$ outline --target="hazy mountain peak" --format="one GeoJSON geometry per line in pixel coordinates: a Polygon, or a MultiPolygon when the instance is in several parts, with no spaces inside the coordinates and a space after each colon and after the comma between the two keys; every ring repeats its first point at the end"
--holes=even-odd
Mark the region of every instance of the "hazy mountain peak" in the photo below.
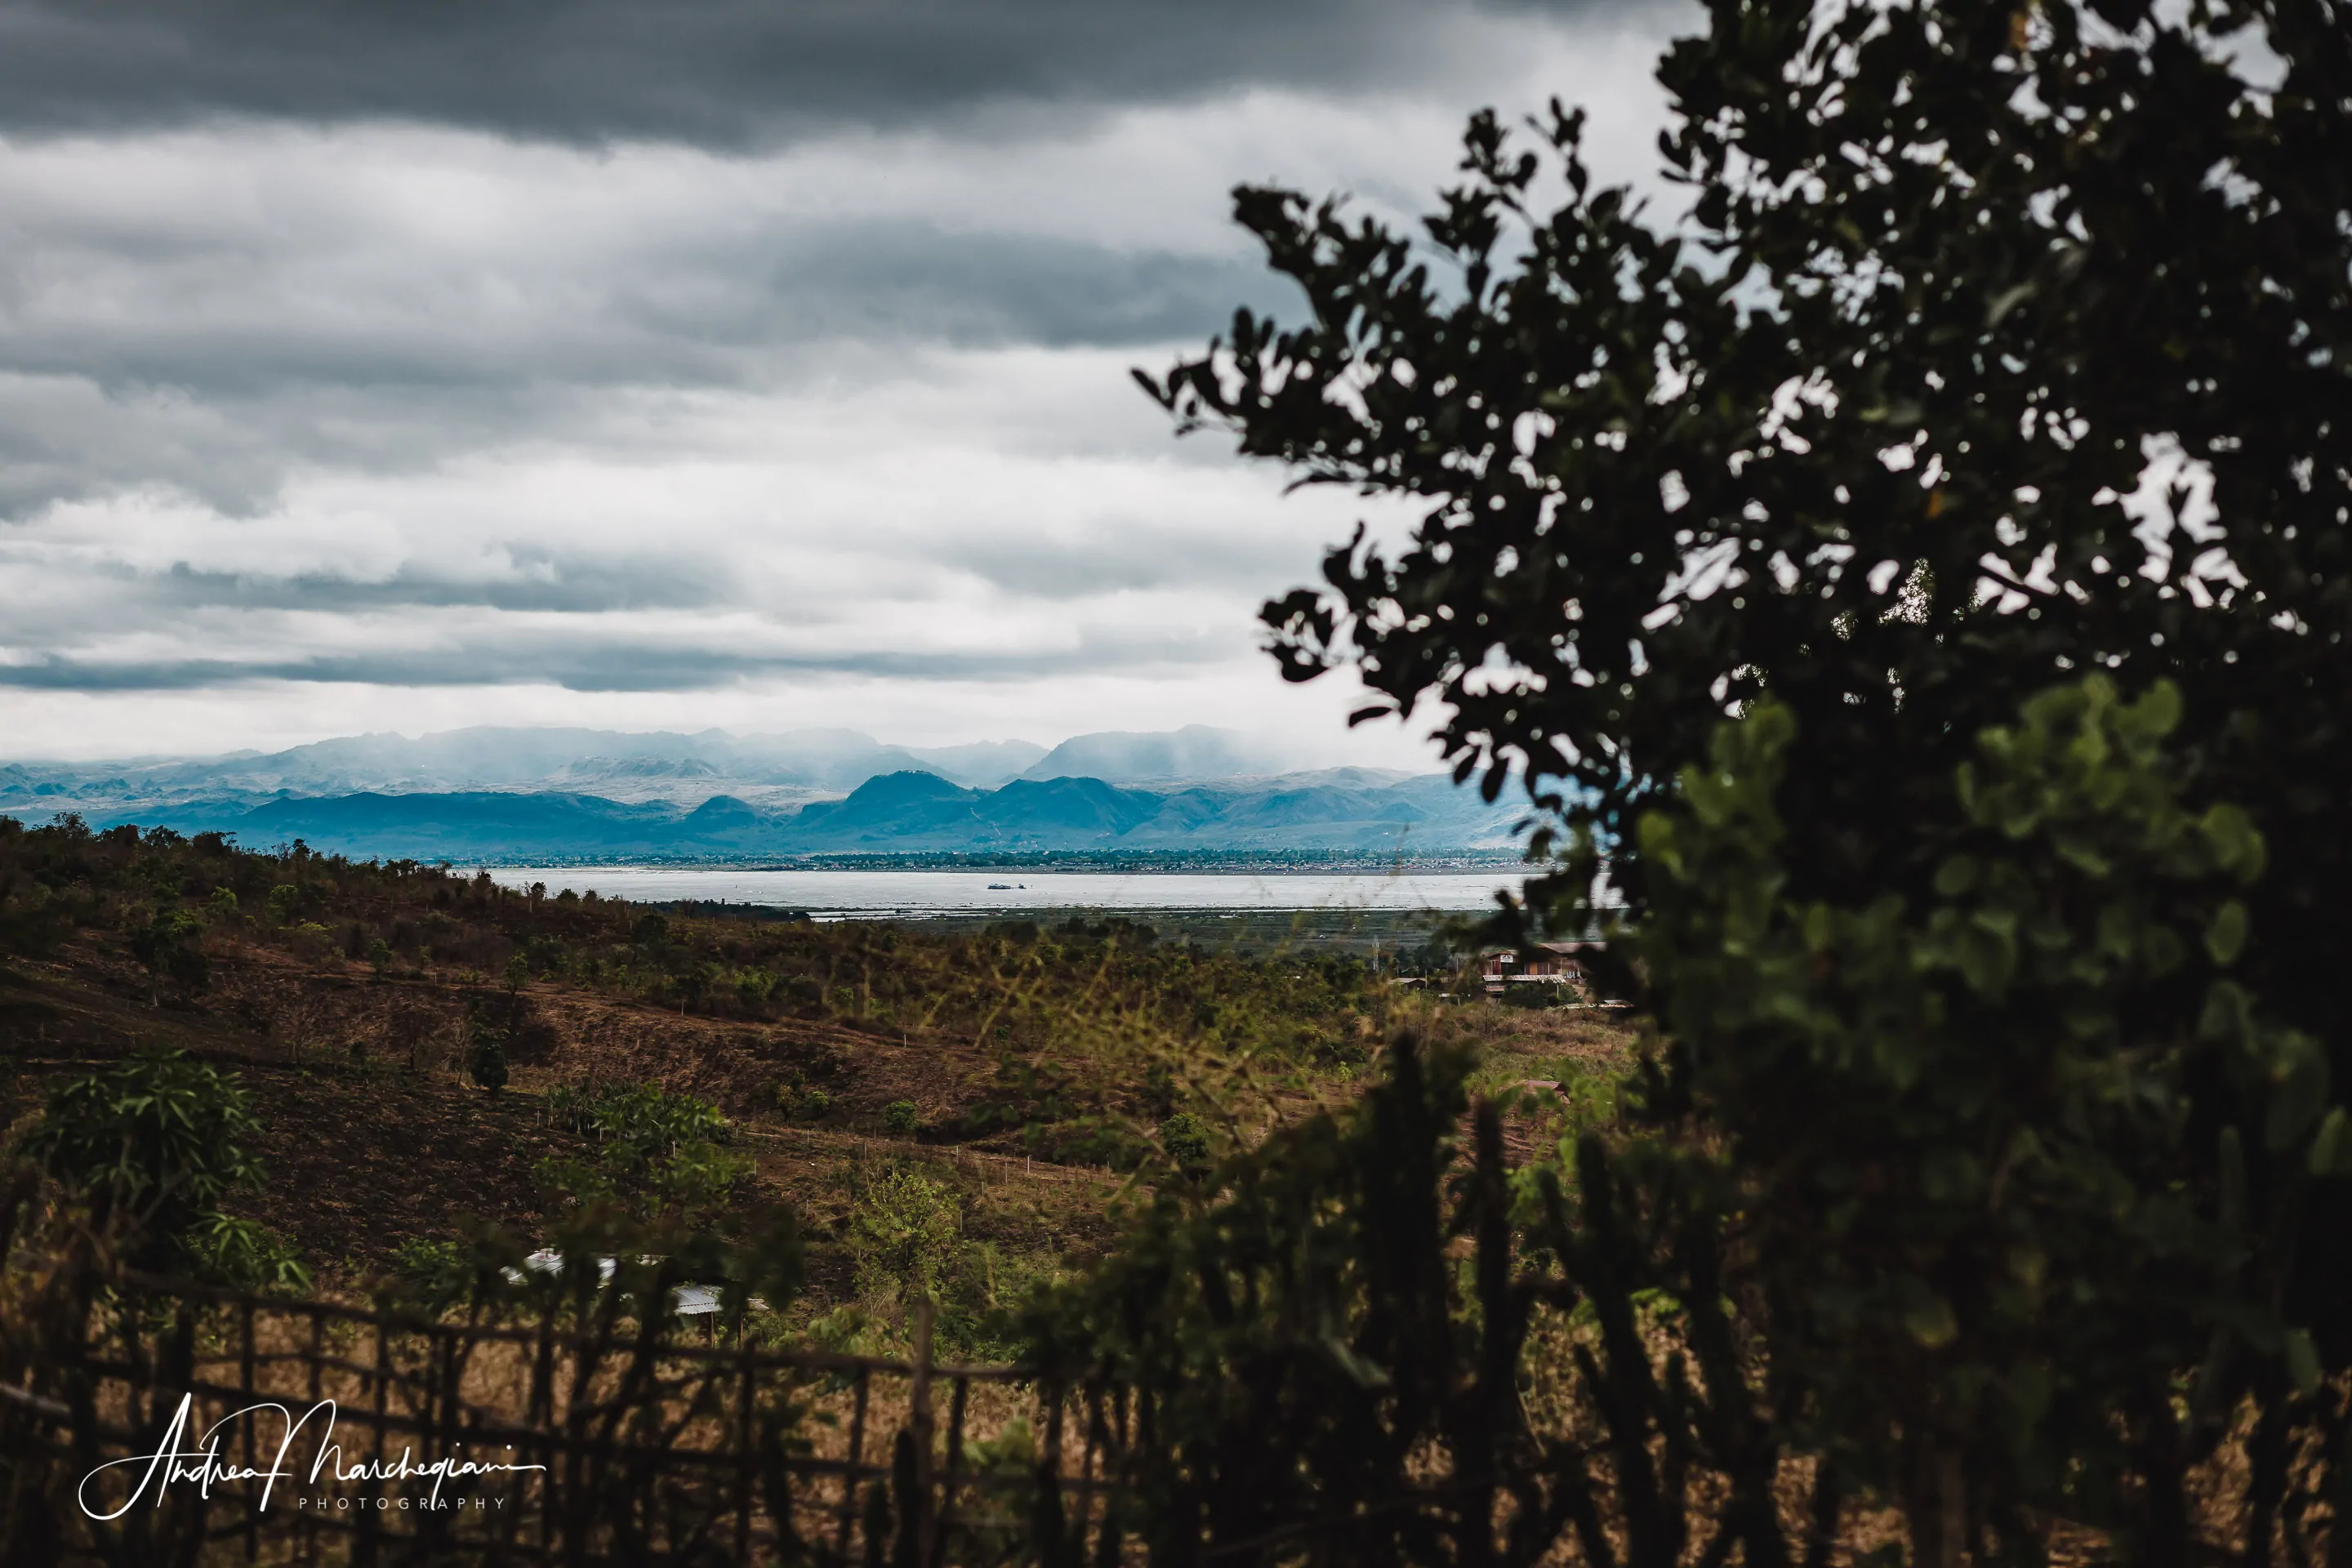
{"type": "Polygon", "coordinates": [[[1262,775],[1287,771],[1297,763],[1295,746],[1262,733],[1193,725],[1169,732],[1106,731],[1086,734],[1064,742],[1023,773],[1024,778],[1092,777],[1113,783],[1142,783],[1262,775]]]}

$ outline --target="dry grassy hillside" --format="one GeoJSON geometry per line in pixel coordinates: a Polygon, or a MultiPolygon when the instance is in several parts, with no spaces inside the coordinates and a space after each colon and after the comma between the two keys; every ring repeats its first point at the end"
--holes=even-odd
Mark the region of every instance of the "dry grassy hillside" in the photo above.
{"type": "MultiPolygon", "coordinates": [[[[543,1164],[593,1156],[589,1142],[549,1112],[565,1085],[646,1083],[714,1104],[730,1121],[730,1147],[752,1162],[751,1193],[791,1202],[812,1240],[812,1313],[856,1299],[860,1207],[882,1173],[910,1169],[950,1196],[957,1260],[991,1299],[1067,1265],[1108,1240],[1120,1187],[1181,1113],[1211,1136],[1250,1136],[1269,1121],[1349,1094],[1403,1012],[1491,1040],[1483,1088],[1567,1081],[1587,1096],[1625,1052],[1625,1036],[1593,1014],[1434,1005],[1378,981],[1355,962],[1303,949],[1249,959],[1164,942],[1120,922],[923,935],[885,927],[686,917],[611,902],[533,898],[429,868],[356,866],[297,850],[268,857],[166,835],[80,837],[52,832],[0,836],[0,1117],[23,1119],[54,1078],[149,1047],[172,1047],[236,1069],[254,1100],[270,1182],[236,1205],[281,1231],[329,1286],[354,1286],[394,1263],[405,1243],[448,1240],[477,1216],[536,1236],[566,1202],[543,1164]],[[509,1081],[492,1093],[468,1074],[468,1043],[486,1025],[502,1038],[509,1081]]],[[[1519,1117],[1514,1142],[1532,1149],[1540,1122],[1519,1117]]]]}

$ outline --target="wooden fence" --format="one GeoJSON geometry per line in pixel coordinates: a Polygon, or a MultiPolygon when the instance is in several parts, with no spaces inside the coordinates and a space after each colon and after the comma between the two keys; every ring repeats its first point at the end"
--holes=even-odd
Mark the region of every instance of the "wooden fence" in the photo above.
{"type": "Polygon", "coordinates": [[[928,1308],[914,1312],[914,1354],[907,1361],[698,1342],[673,1319],[540,1311],[534,1321],[439,1321],[338,1304],[232,1293],[127,1275],[96,1298],[88,1344],[18,1384],[0,1384],[0,1470],[12,1510],[43,1510],[0,1531],[12,1568],[58,1563],[632,1563],[947,1565],[1060,1560],[1099,1536],[1109,1494],[1097,1469],[1110,1432],[1102,1402],[1040,1387],[1018,1367],[935,1364],[928,1308]]]}

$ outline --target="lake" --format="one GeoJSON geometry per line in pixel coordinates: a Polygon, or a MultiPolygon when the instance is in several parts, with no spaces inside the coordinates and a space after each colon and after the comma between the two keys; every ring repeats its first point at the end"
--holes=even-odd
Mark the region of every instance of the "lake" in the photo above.
{"type": "Polygon", "coordinates": [[[948,916],[1079,910],[1316,910],[1473,911],[1491,908],[1496,889],[1519,887],[1522,877],[1505,868],[1475,872],[1394,873],[1149,873],[951,870],[775,870],[630,867],[508,868],[490,872],[500,883],[516,889],[544,881],[551,895],[565,889],[645,902],[697,901],[759,904],[808,911],[817,919],[948,916]]]}

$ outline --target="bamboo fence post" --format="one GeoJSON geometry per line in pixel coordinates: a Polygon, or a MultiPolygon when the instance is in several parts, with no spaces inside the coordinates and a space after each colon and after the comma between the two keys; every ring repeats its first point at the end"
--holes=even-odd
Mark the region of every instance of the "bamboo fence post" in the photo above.
{"type": "Polygon", "coordinates": [[[914,1347],[910,1388],[909,1430],[913,1439],[915,1464],[915,1520],[901,1522],[901,1529],[912,1528],[917,1541],[924,1545],[926,1561],[931,1541],[930,1523],[935,1515],[930,1503],[934,1431],[934,1416],[931,1395],[932,1351],[935,1305],[927,1296],[915,1302],[914,1347]]]}
{"type": "MultiPolygon", "coordinates": [[[[256,1350],[254,1328],[254,1303],[249,1299],[240,1305],[240,1383],[248,1403],[252,1403],[256,1379],[256,1350]]],[[[246,1511],[244,1540],[246,1560],[249,1563],[257,1561],[258,1553],[258,1510],[249,1506],[246,1511]]],[[[245,1421],[242,1437],[244,1465],[249,1473],[255,1468],[255,1420],[250,1416],[245,1421]]]]}
{"type": "Polygon", "coordinates": [[[355,1557],[362,1568],[377,1562],[379,1539],[384,1522],[380,1503],[388,1495],[383,1476],[391,1374],[387,1325],[381,1312],[373,1320],[375,1349],[372,1396],[374,1427],[373,1447],[374,1477],[368,1485],[369,1504],[362,1512],[355,1557]]]}
{"type": "Polygon", "coordinates": [[[748,1335],[743,1334],[740,1316],[737,1323],[738,1347],[741,1356],[739,1393],[740,1406],[737,1436],[739,1447],[738,1473],[740,1491],[736,1529],[735,1560],[739,1563],[750,1563],[752,1519],[757,1473],[755,1419],[756,1397],[756,1359],[748,1335]]]}
{"type": "Polygon", "coordinates": [[[963,1445],[962,1438],[971,1379],[959,1375],[953,1381],[943,1480],[929,1561],[933,1568],[944,1564],[948,1536],[952,1524],[956,1492],[961,1476],[963,1445]]]}
{"type": "Polygon", "coordinates": [[[856,1493],[870,1390],[870,1369],[861,1365],[857,1371],[849,1447],[843,1473],[842,1497],[836,1554],[841,1563],[848,1563],[851,1536],[856,1519],[856,1493]]]}

